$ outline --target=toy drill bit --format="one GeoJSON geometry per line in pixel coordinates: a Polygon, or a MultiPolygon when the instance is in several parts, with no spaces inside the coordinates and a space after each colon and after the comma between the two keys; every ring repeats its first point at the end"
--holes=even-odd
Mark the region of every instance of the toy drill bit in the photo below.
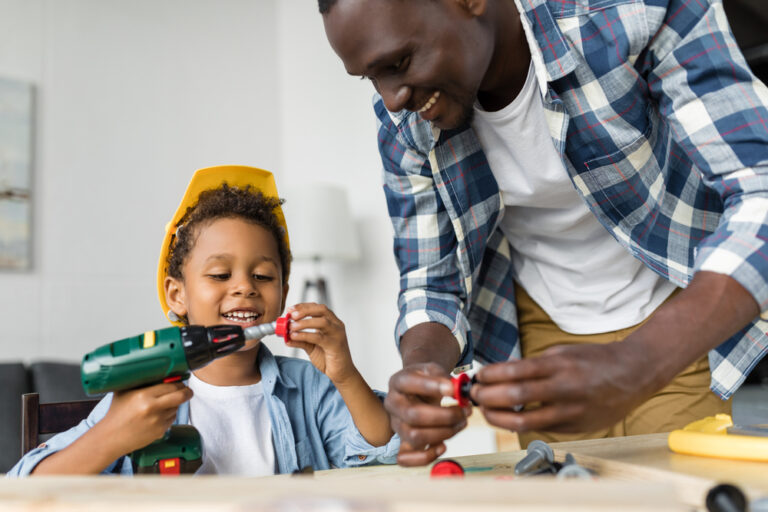
{"type": "Polygon", "coordinates": [[[245,340],[260,339],[266,336],[274,334],[278,336],[283,337],[286,342],[290,341],[290,319],[288,314],[279,318],[274,322],[252,326],[244,329],[243,332],[245,340]]]}

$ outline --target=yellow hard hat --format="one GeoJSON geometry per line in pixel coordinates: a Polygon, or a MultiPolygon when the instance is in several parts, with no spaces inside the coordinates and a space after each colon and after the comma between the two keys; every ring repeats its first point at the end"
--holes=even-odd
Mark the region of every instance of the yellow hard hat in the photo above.
{"type": "MultiPolygon", "coordinates": [[[[254,189],[260,191],[264,196],[278,198],[277,188],[272,173],[262,169],[247,166],[225,165],[200,169],[195,172],[187,188],[185,193],[170,222],[166,224],[158,265],[157,276],[157,286],[160,303],[164,313],[171,323],[178,326],[183,326],[182,322],[169,316],[170,309],[166,301],[164,283],[167,276],[167,261],[171,245],[180,222],[189,207],[196,205],[200,194],[206,190],[215,189],[226,183],[230,186],[244,188],[249,185],[254,189]]],[[[286,246],[290,249],[287,227],[281,207],[277,206],[274,211],[279,223],[283,227],[286,246]]]]}

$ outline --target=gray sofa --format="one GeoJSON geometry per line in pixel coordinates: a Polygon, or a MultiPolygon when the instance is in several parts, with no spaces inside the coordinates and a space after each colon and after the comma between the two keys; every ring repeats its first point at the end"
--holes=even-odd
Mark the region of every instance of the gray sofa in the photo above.
{"type": "Polygon", "coordinates": [[[40,403],[87,399],[80,382],[80,363],[40,361],[26,365],[22,363],[0,363],[0,432],[0,473],[7,472],[20,457],[21,415],[21,394],[33,392],[40,393],[40,403]]]}

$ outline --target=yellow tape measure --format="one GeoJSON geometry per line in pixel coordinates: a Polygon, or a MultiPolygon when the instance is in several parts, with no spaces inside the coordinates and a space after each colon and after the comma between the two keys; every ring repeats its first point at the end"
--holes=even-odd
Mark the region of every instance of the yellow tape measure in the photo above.
{"type": "Polygon", "coordinates": [[[721,458],[768,462],[768,430],[763,426],[734,426],[731,416],[724,414],[717,414],[691,423],[682,429],[673,431],[669,434],[668,441],[669,448],[675,452],[685,454],[721,458]]]}

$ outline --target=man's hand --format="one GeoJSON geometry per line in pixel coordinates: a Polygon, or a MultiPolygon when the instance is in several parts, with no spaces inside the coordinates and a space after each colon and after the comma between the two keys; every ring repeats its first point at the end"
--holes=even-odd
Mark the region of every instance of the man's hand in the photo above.
{"type": "Polygon", "coordinates": [[[575,345],[554,347],[533,358],[489,365],[477,373],[477,385],[472,388],[471,394],[491,424],[516,431],[584,432],[610,426],[625,417],[630,410],[664,387],[687,366],[737,332],[759,313],[758,305],[749,293],[735,280],[725,275],[702,271],[697,274],[688,287],[659,308],[646,323],[621,342],[604,345],[575,345]],[[539,404],[540,408],[516,413],[513,408],[519,404],[539,404]]]}
{"type": "Polygon", "coordinates": [[[476,376],[477,384],[472,387],[471,394],[490,424],[514,431],[546,430],[552,432],[584,432],[601,428],[618,422],[647,396],[649,387],[649,372],[640,354],[632,354],[631,347],[620,342],[606,345],[577,345],[553,347],[537,357],[516,361],[492,364],[481,369],[476,376]],[[541,407],[527,411],[515,412],[514,405],[540,403],[541,407]]]}
{"type": "Polygon", "coordinates": [[[405,466],[415,466],[428,464],[445,452],[444,441],[466,427],[466,419],[471,412],[471,407],[461,408],[457,406],[449,407],[440,407],[440,401],[443,396],[451,396],[453,391],[449,373],[437,363],[419,363],[404,368],[392,376],[389,382],[389,392],[385,400],[385,407],[390,414],[392,427],[401,437],[401,445],[398,457],[398,464],[405,466]]]}

